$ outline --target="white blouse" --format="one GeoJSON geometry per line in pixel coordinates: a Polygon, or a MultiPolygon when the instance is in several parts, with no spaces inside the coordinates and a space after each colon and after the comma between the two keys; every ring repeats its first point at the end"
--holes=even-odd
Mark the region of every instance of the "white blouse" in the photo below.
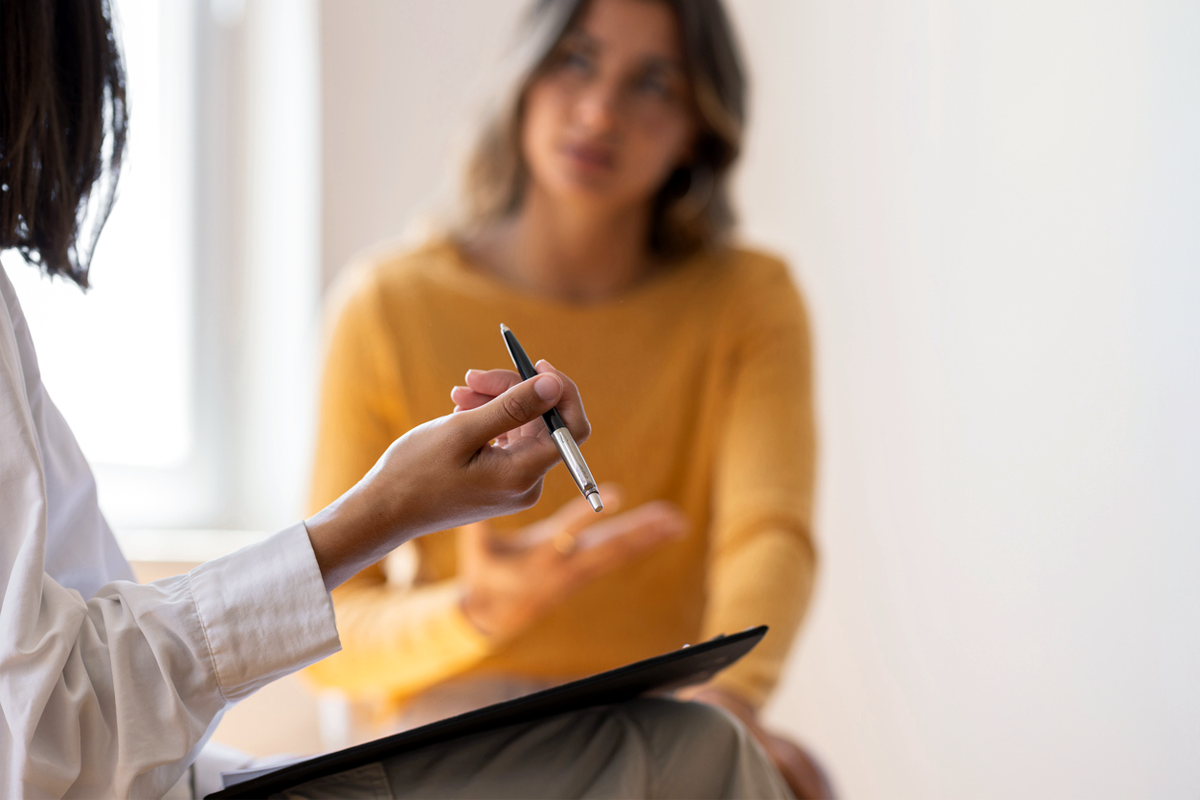
{"type": "Polygon", "coordinates": [[[162,797],[197,755],[226,708],[272,680],[321,659],[339,648],[332,605],[302,523],[257,544],[200,566],[185,575],[138,586],[98,507],[94,479],[72,433],[43,387],[29,330],[11,283],[0,266],[0,553],[0,795],[11,797],[162,797]]]}

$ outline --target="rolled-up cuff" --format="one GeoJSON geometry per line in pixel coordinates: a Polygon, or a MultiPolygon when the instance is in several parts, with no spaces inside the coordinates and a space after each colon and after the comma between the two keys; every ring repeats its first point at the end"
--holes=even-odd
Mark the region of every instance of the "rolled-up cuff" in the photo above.
{"type": "Polygon", "coordinates": [[[333,608],[303,523],[298,523],[265,540],[195,568],[187,577],[212,657],[218,684],[226,701],[237,701],[276,679],[321,659],[340,649],[333,608]]]}

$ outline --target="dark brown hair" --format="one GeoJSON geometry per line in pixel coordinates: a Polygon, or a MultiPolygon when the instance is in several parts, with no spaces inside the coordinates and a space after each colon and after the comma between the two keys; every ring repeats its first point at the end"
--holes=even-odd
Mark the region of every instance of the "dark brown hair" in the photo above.
{"type": "MultiPolygon", "coordinates": [[[[739,155],[745,122],[746,80],[734,33],[720,0],[654,0],[669,5],[677,18],[698,127],[693,163],[677,168],[659,189],[653,201],[648,249],[657,255],[674,259],[723,242],[736,221],[728,188],[729,171],[739,155]]],[[[577,24],[590,0],[537,0],[527,14],[516,44],[500,72],[504,90],[492,95],[498,98],[484,122],[466,159],[460,206],[460,225],[466,234],[512,215],[520,209],[529,175],[521,150],[522,102],[529,86],[547,67],[561,39],[577,24]]]]}
{"type": "Polygon", "coordinates": [[[127,114],[124,72],[108,0],[1,0],[0,5],[0,250],[16,248],[28,263],[40,266],[48,275],[63,275],[86,289],[92,251],[113,203],[126,140],[127,114]]]}

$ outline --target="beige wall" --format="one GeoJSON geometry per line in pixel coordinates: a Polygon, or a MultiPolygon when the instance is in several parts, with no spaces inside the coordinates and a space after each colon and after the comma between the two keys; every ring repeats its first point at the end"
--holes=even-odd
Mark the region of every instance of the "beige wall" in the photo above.
{"type": "Polygon", "coordinates": [[[401,236],[434,194],[447,182],[447,166],[457,137],[484,85],[484,70],[499,57],[524,0],[488,0],[484,2],[380,2],[376,0],[336,0],[321,4],[323,210],[321,231],[323,270],[327,280],[357,252],[379,242],[401,236]]]}

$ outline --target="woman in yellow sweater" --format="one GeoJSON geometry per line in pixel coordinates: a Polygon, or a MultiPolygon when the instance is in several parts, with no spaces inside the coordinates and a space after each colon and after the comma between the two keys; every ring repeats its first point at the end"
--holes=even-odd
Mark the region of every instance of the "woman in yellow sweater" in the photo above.
{"type": "Polygon", "coordinates": [[[584,452],[611,509],[595,518],[563,468],[550,472],[537,507],[481,526],[433,534],[414,542],[415,574],[403,578],[381,561],[334,593],[343,651],[309,670],[314,681],[393,709],[429,706],[439,716],[761,623],[772,629],[759,647],[697,694],[742,716],[782,767],[792,755],[785,743],[760,730],[754,717],[775,684],[811,593],[816,558],[810,530],[814,457],[808,332],[803,306],[784,263],[728,243],[733,220],[727,182],[744,130],[744,80],[733,35],[718,0],[539,0],[508,66],[512,90],[502,95],[467,164],[462,216],[452,234],[358,265],[339,283],[326,359],[311,504],[320,508],[359,479],[397,436],[424,419],[481,403],[507,386],[501,372],[463,372],[471,365],[508,366],[498,324],[508,323],[530,353],[570,372],[586,397],[594,432],[584,452]],[[447,398],[443,386],[464,383],[447,398]]]}

